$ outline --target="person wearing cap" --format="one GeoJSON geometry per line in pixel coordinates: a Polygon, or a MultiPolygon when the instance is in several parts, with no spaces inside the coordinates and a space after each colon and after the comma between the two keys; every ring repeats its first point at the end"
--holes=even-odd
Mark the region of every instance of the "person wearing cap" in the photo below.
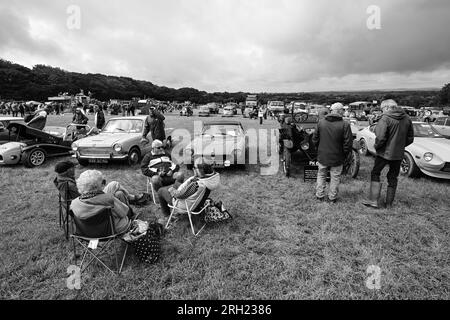
{"type": "Polygon", "coordinates": [[[80,196],[75,180],[75,164],[70,161],[64,161],[56,164],[55,169],[57,176],[53,182],[55,186],[58,190],[61,196],[62,202],[65,206],[66,201],[71,201],[76,198],[80,196]]]}
{"type": "Polygon", "coordinates": [[[325,198],[326,179],[329,170],[331,177],[328,194],[328,200],[334,203],[337,201],[340,179],[343,168],[344,161],[348,153],[352,151],[353,139],[350,124],[343,120],[344,106],[340,103],[336,103],[331,106],[331,113],[325,116],[325,118],[320,120],[314,133],[312,141],[318,148],[318,170],[316,190],[316,198],[322,202],[325,198]]]}
{"type": "Polygon", "coordinates": [[[387,174],[388,185],[385,202],[386,207],[391,207],[395,197],[400,169],[401,164],[404,154],[405,147],[414,142],[414,131],[411,119],[402,108],[398,106],[394,100],[384,100],[381,105],[383,113],[375,128],[375,133],[376,137],[374,146],[377,153],[371,175],[371,181],[368,199],[363,201],[363,205],[377,209],[380,207],[380,195],[382,187],[380,176],[382,171],[386,165],[389,165],[389,170],[387,174]]]}
{"type": "Polygon", "coordinates": [[[143,134],[141,141],[143,143],[148,143],[147,134],[151,133],[152,140],[159,140],[163,142],[166,138],[165,133],[165,126],[164,122],[165,118],[162,114],[153,108],[149,108],[149,115],[145,121],[145,126],[143,134]]]}
{"type": "Polygon", "coordinates": [[[151,152],[147,153],[143,159],[141,163],[141,170],[144,175],[151,178],[151,182],[156,192],[162,187],[174,184],[178,177],[181,179],[179,171],[179,166],[172,162],[170,154],[165,151],[163,142],[159,140],[154,140],[152,143],[152,147],[151,152]]]}

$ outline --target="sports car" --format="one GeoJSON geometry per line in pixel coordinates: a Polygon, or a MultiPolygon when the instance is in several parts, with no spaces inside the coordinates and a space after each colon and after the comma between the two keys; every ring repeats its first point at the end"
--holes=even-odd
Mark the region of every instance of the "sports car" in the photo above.
{"type": "MultiPolygon", "coordinates": [[[[429,124],[422,122],[413,122],[414,134],[414,143],[406,147],[401,167],[401,173],[409,177],[414,177],[420,175],[420,173],[433,177],[446,179],[450,179],[450,140],[438,132],[429,124]]],[[[375,141],[375,124],[365,128],[357,133],[357,141],[359,141],[361,146],[360,150],[361,154],[377,154],[374,147],[375,141]]]]}
{"type": "Polygon", "coordinates": [[[241,123],[237,121],[216,121],[203,123],[201,133],[184,149],[187,156],[187,164],[191,168],[196,158],[202,158],[205,162],[210,164],[215,167],[229,167],[233,165],[244,165],[245,161],[246,139],[244,130],[241,123]]]}
{"type": "MultiPolygon", "coordinates": [[[[62,156],[71,154],[71,141],[66,141],[61,135],[51,134],[44,131],[38,130],[19,123],[12,123],[8,125],[7,129],[9,133],[10,142],[0,145],[0,164],[7,165],[12,165],[22,163],[28,167],[34,167],[41,166],[48,157],[62,156]]],[[[65,129],[63,128],[59,128],[58,131],[65,129]]]]}
{"type": "Polygon", "coordinates": [[[0,145],[8,142],[12,139],[16,140],[15,139],[15,137],[10,137],[10,134],[8,129],[8,125],[13,122],[16,123],[24,123],[24,119],[20,117],[0,117],[0,145]]]}
{"type": "MultiPolygon", "coordinates": [[[[132,117],[120,117],[110,119],[98,135],[87,137],[76,141],[71,145],[74,152],[74,156],[82,166],[86,166],[92,163],[108,163],[111,161],[127,161],[129,165],[134,165],[140,163],[142,157],[151,150],[151,143],[142,144],[141,141],[144,129],[144,124],[147,116],[136,116],[132,117]]],[[[168,141],[171,141],[171,137],[168,135],[173,129],[166,129],[166,136],[168,141]]],[[[146,137],[151,141],[151,134],[146,137]]]]}

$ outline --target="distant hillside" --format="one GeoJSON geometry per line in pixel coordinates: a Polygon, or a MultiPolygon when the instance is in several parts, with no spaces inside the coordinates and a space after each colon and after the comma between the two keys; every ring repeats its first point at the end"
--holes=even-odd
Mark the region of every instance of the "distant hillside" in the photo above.
{"type": "Polygon", "coordinates": [[[2,99],[34,100],[45,101],[50,96],[54,96],[61,92],[77,93],[82,89],[86,92],[92,92],[94,98],[103,101],[115,98],[120,99],[130,99],[134,97],[146,97],[164,101],[176,101],[183,102],[188,100],[197,103],[232,101],[238,102],[245,101],[246,93],[216,93],[212,94],[192,88],[174,89],[155,85],[147,81],[140,81],[125,77],[108,76],[100,74],[84,74],[66,71],[61,69],[43,65],[36,65],[32,69],[0,59],[0,95],[2,99]]]}
{"type": "MultiPolygon", "coordinates": [[[[92,92],[94,98],[103,101],[111,99],[130,99],[134,97],[146,98],[152,98],[163,101],[176,101],[180,102],[189,101],[202,104],[209,102],[244,102],[248,93],[241,92],[233,93],[224,92],[209,93],[192,88],[186,88],[176,89],[159,86],[147,81],[135,80],[131,78],[104,75],[100,74],[84,74],[66,71],[58,68],[42,65],[36,65],[32,69],[0,59],[0,99],[6,99],[46,101],[48,97],[56,95],[61,92],[77,93],[82,89],[86,92],[92,92]]],[[[439,92],[433,89],[403,90],[397,91],[370,90],[360,91],[299,93],[259,93],[258,97],[261,103],[265,103],[270,100],[279,100],[287,102],[297,100],[322,104],[330,104],[338,101],[346,104],[356,101],[370,101],[375,100],[379,101],[389,98],[395,99],[399,104],[416,107],[421,106],[432,106],[440,103],[439,92]]]]}

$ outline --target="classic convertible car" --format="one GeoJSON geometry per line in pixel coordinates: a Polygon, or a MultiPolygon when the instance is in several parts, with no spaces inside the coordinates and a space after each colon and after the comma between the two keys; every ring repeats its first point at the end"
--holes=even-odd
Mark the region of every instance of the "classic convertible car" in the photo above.
{"type": "MultiPolygon", "coordinates": [[[[145,121],[148,116],[135,116],[133,117],[120,117],[110,119],[98,135],[88,137],[78,140],[72,144],[72,149],[75,153],[74,156],[82,166],[86,166],[92,163],[107,163],[111,161],[127,161],[129,165],[134,165],[140,163],[142,157],[151,150],[151,143],[143,144],[140,142],[143,134],[145,121]]],[[[166,129],[166,136],[168,141],[172,141],[169,135],[171,129],[166,129]]],[[[146,137],[151,141],[151,134],[146,137]]]]}
{"type": "MultiPolygon", "coordinates": [[[[58,134],[51,134],[47,132],[35,129],[19,123],[10,123],[7,128],[9,135],[9,142],[0,145],[0,164],[11,165],[17,164],[22,162],[26,167],[36,167],[42,165],[47,158],[51,157],[69,155],[71,152],[71,141],[66,141],[62,135],[58,134]]],[[[64,128],[56,128],[53,130],[58,130],[59,132],[63,132],[64,128]]]]}
{"type": "Polygon", "coordinates": [[[203,158],[205,162],[217,167],[229,167],[232,165],[245,165],[245,157],[246,143],[245,132],[240,122],[234,121],[215,121],[213,122],[207,122],[203,123],[202,131],[185,149],[187,156],[190,157],[188,167],[192,167],[192,165],[197,158],[203,158]]]}
{"type": "MultiPolygon", "coordinates": [[[[418,176],[421,172],[432,177],[450,179],[450,140],[442,135],[429,124],[422,122],[413,122],[414,134],[414,143],[406,147],[404,156],[401,167],[401,173],[409,177],[413,177],[418,176]]],[[[377,154],[374,147],[375,141],[375,124],[365,128],[357,133],[357,140],[360,142],[361,148],[360,150],[361,154],[377,154]]]]}

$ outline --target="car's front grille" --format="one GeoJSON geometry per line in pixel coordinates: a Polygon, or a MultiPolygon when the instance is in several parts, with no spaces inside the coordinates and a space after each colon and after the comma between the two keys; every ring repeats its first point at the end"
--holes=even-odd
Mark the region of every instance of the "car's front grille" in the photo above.
{"type": "Polygon", "coordinates": [[[104,148],[106,147],[98,148],[94,148],[90,147],[92,148],[80,148],[79,151],[80,155],[108,155],[112,152],[112,148],[104,148]]]}
{"type": "Polygon", "coordinates": [[[450,162],[446,162],[444,166],[441,170],[442,171],[446,172],[450,172],[450,162]]]}

